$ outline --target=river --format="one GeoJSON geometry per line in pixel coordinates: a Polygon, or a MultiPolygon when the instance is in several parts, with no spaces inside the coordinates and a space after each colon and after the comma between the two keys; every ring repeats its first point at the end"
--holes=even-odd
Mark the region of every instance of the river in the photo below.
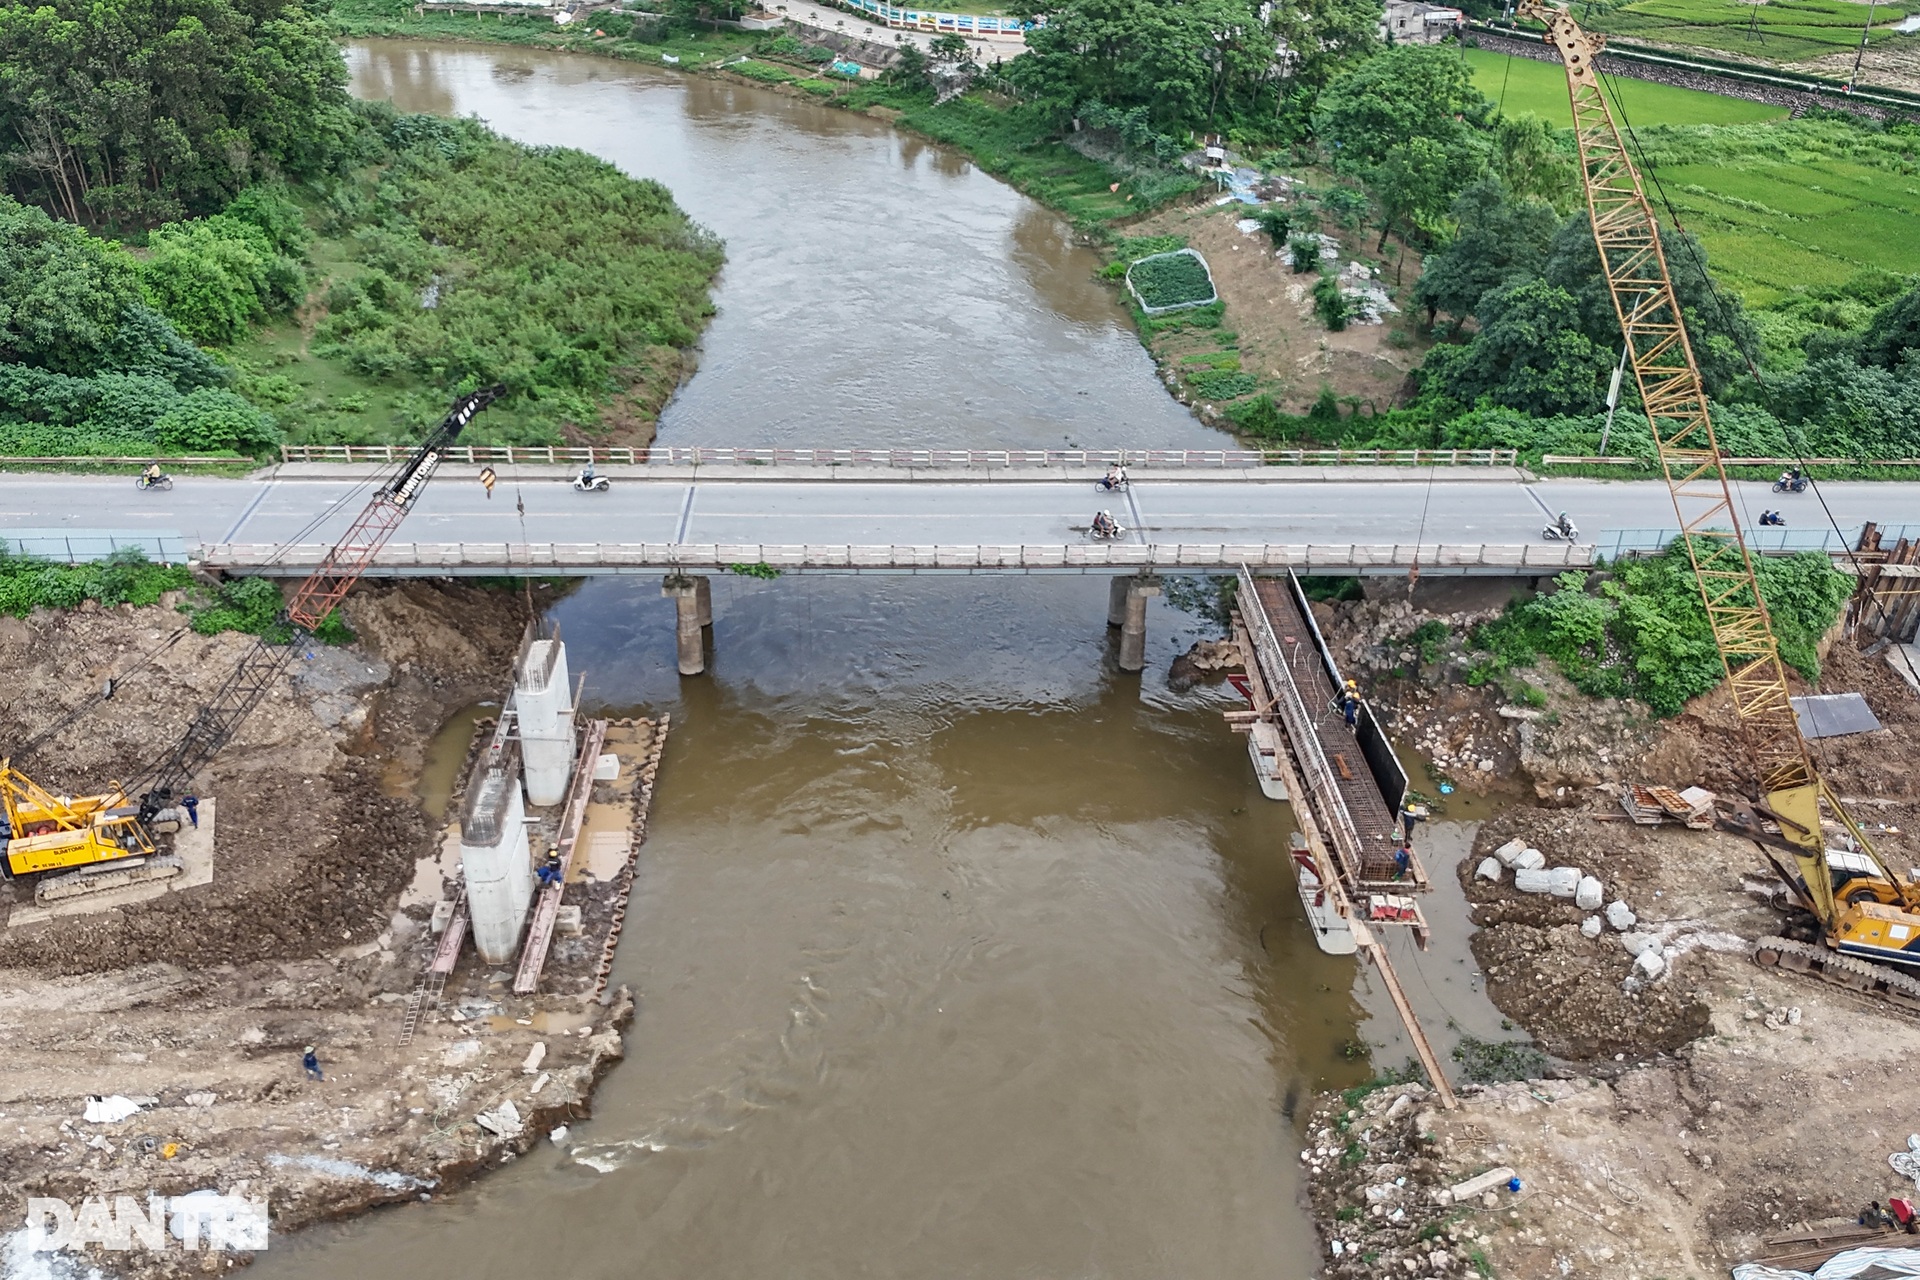
{"type": "MultiPolygon", "coordinates": [[[[1103,578],[805,578],[717,581],[711,673],[685,682],[673,672],[673,609],[647,581],[592,580],[554,608],[594,709],[674,712],[674,730],[615,976],[640,995],[628,1053],[563,1151],[548,1145],[459,1193],[277,1243],[256,1268],[264,1278],[562,1275],[577,1277],[1304,1277],[1318,1262],[1300,1197],[1294,1112],[1312,1090],[1363,1078],[1354,1039],[1384,1031],[1355,998],[1355,967],[1313,949],[1284,862],[1287,809],[1261,798],[1217,691],[1170,692],[1163,673],[1200,627],[1156,602],[1145,678],[1117,674],[1103,578]]],[[[596,59],[380,41],[350,49],[355,89],[416,110],[477,114],[519,140],[576,145],[670,186],[688,212],[726,237],[729,254],[700,370],[663,417],[662,441],[1187,446],[1224,443],[1169,398],[1086,252],[1057,218],[954,156],[862,118],[775,94],[596,59]]]]}

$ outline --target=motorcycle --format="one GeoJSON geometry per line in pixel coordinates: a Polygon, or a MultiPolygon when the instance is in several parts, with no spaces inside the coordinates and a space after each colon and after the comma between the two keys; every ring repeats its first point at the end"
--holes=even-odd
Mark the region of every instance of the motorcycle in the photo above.
{"type": "Polygon", "coordinates": [[[578,492],[606,492],[610,490],[610,481],[608,477],[595,475],[590,477],[585,472],[575,475],[572,481],[572,488],[578,492]]]}
{"type": "Polygon", "coordinates": [[[137,490],[157,489],[163,491],[170,491],[173,487],[173,481],[171,476],[163,474],[153,478],[143,474],[136,477],[135,484],[137,490]]]}
{"type": "Polygon", "coordinates": [[[1123,493],[1128,491],[1131,483],[1127,477],[1122,476],[1116,479],[1103,478],[1096,482],[1096,488],[1104,492],[1123,493]]]}
{"type": "Polygon", "coordinates": [[[1116,540],[1126,535],[1127,529],[1116,521],[1109,519],[1104,526],[1098,519],[1089,527],[1089,536],[1096,540],[1107,541],[1116,540]]]}
{"type": "Polygon", "coordinates": [[[1579,534],[1577,527],[1570,521],[1560,523],[1551,524],[1544,527],[1542,533],[1543,538],[1550,541],[1563,541],[1572,542],[1577,541],[1579,534]]]}
{"type": "Polygon", "coordinates": [[[1791,478],[1783,477],[1773,482],[1771,488],[1773,493],[1801,493],[1811,484],[1809,478],[1804,476],[1791,478]]]}

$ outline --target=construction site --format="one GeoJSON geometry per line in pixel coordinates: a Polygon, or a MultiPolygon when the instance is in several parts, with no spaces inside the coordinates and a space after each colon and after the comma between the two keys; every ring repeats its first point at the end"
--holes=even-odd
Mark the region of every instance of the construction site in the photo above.
{"type": "MultiPolygon", "coordinates": [[[[619,1057],[634,999],[608,981],[669,726],[667,719],[585,719],[560,635],[537,619],[549,588],[488,589],[445,582],[365,585],[352,598],[353,644],[333,648],[312,639],[436,465],[432,441],[386,478],[327,566],[294,592],[281,630],[264,636],[192,633],[171,605],[48,611],[0,620],[0,660],[12,677],[0,724],[9,875],[0,891],[0,1031],[8,1045],[0,1178],[25,1194],[81,1203],[214,1194],[267,1204],[278,1233],[387,1203],[433,1197],[587,1115],[594,1084],[619,1057]],[[417,798],[439,732],[472,732],[441,817],[417,798]]],[[[149,1248],[84,1254],[123,1275],[215,1270],[245,1262],[245,1249],[149,1248]]]]}
{"type": "MultiPolygon", "coordinates": [[[[1275,764],[1304,829],[1295,857],[1303,902],[1323,951],[1359,951],[1376,962],[1417,1057],[1366,1085],[1326,1097],[1304,1124],[1301,1161],[1330,1276],[1431,1275],[1823,1280],[1920,1275],[1920,1148],[1907,1075],[1920,1056],[1920,874],[1914,544],[1868,525],[1833,561],[1853,582],[1852,595],[1819,643],[1817,683],[1788,666],[1741,521],[1652,213],[1592,71],[1598,45],[1567,13],[1527,5],[1565,65],[1595,237],[1680,528],[1679,536],[1725,681],[1664,719],[1623,699],[1595,698],[1544,665],[1518,685],[1473,675],[1467,636],[1504,615],[1514,592],[1417,580],[1362,601],[1310,602],[1299,584],[1241,578],[1235,621],[1250,708],[1227,716],[1258,748],[1262,726],[1281,740],[1275,764]],[[1460,1040],[1444,1066],[1404,996],[1380,934],[1402,924],[1470,947],[1470,990],[1503,1014],[1499,1041],[1460,1040]],[[1448,866],[1423,866],[1412,850],[1425,817],[1392,755],[1391,740],[1416,747],[1446,796],[1475,797],[1482,818],[1448,866]],[[1446,877],[1465,893],[1465,920],[1400,905],[1446,877]]],[[[1557,589],[1581,593],[1587,576],[1570,575],[1557,589]]]]}

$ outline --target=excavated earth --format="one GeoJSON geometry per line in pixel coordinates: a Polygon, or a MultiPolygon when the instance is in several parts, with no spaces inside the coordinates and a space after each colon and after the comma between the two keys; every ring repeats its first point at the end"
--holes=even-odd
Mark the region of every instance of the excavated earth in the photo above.
{"type": "MultiPolygon", "coordinates": [[[[563,943],[543,995],[515,999],[498,973],[463,976],[465,1016],[430,1019],[403,1045],[402,1020],[433,944],[426,903],[397,909],[419,863],[436,855],[441,836],[409,796],[430,739],[454,711],[503,691],[528,616],[520,595],[445,582],[364,586],[345,611],[360,639],[341,650],[314,646],[193,785],[217,806],[213,883],[95,914],[64,917],[0,930],[0,1178],[1,1248],[18,1251],[27,1196],[181,1195],[209,1189],[267,1200],[275,1233],[393,1201],[433,1195],[525,1148],[555,1125],[585,1113],[595,1080],[619,1058],[632,1003],[623,990],[599,995],[585,942],[563,943]],[[116,1124],[82,1119],[89,1095],[130,1097],[142,1109],[116,1124]],[[474,1122],[505,1101],[519,1114],[496,1133],[474,1122]],[[315,1045],[326,1079],[306,1079],[300,1055],[315,1045]]],[[[10,672],[0,727],[18,768],[54,791],[91,792],[160,755],[224,678],[251,637],[182,633],[183,617],[165,605],[0,618],[0,667],[10,672]],[[116,692],[37,745],[34,735],[91,699],[114,676],[116,692]]],[[[175,1250],[94,1253],[93,1266],[138,1277],[204,1272],[247,1257],[175,1250]]],[[[29,891],[6,885],[0,919],[29,891]]]]}
{"type": "MultiPolygon", "coordinates": [[[[1869,1201],[1916,1190],[1887,1163],[1915,1129],[1911,1094],[1920,1081],[1920,1017],[1805,976],[1757,967],[1747,958],[1750,940],[1782,929],[1772,875],[1751,843],[1724,833],[1626,822],[1617,797],[1628,781],[1753,794],[1732,709],[1723,692],[1701,697],[1670,722],[1628,705],[1591,703],[1545,672],[1526,673],[1548,696],[1546,707],[1511,707],[1495,688],[1465,688],[1458,645],[1421,655],[1406,637],[1432,617],[1459,634],[1502,602],[1439,594],[1315,607],[1330,640],[1390,718],[1404,750],[1413,745],[1462,788],[1508,802],[1481,826],[1459,871],[1473,921],[1472,952],[1491,1003],[1551,1058],[1542,1079],[1463,1087],[1460,1108],[1447,1111],[1418,1083],[1326,1097],[1306,1124],[1304,1161],[1330,1276],[1437,1275],[1560,1276],[1612,1280],[1725,1275],[1733,1264],[1766,1255],[1765,1238],[1852,1217],[1869,1201]],[[1654,982],[1636,977],[1623,933],[1605,924],[1590,937],[1574,900],[1519,892],[1509,870],[1496,882],[1474,874],[1484,858],[1513,838],[1540,850],[1549,867],[1577,867],[1638,916],[1630,930],[1657,938],[1668,967],[1654,982]],[[1501,1166],[1520,1180],[1443,1205],[1434,1193],[1501,1166]]],[[[1818,690],[1862,692],[1884,729],[1816,744],[1816,761],[1894,868],[1920,867],[1920,698],[1883,664],[1842,640],[1830,641],[1818,690]]]]}

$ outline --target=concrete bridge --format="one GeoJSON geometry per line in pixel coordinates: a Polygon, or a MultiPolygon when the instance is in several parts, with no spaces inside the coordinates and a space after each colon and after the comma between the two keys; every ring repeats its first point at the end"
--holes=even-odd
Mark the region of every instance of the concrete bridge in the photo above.
{"type": "MultiPolygon", "coordinates": [[[[610,493],[574,492],[566,465],[499,460],[491,493],[478,482],[485,460],[451,457],[371,570],[373,575],[626,574],[667,578],[695,641],[706,614],[702,573],[1105,573],[1117,579],[1110,621],[1123,628],[1123,666],[1144,653],[1144,601],[1158,574],[1282,570],[1319,574],[1544,576],[1625,552],[1655,550],[1671,536],[1672,504],[1661,482],[1533,479],[1494,454],[1471,455],[1472,465],[1359,465],[1351,454],[1272,465],[1273,454],[1235,451],[1171,454],[1131,451],[1133,487],[1123,494],[1100,492],[1094,483],[1115,453],[887,450],[701,450],[638,450],[635,463],[601,466],[614,483],[610,493]],[[1577,545],[1543,540],[1541,527],[1564,509],[1584,531],[1577,545]],[[1119,542],[1093,542],[1086,531],[1094,511],[1105,508],[1128,530],[1119,542]]],[[[289,462],[243,479],[180,475],[169,492],[136,492],[129,476],[0,475],[0,541],[13,550],[60,560],[96,559],[125,544],[220,571],[296,575],[314,566],[387,469],[384,461],[289,462]]],[[[1791,510],[1794,527],[1762,534],[1763,549],[1793,549],[1798,542],[1835,549],[1867,519],[1898,525],[1904,512],[1920,512],[1920,484],[1827,484],[1822,491],[1844,533],[1809,528],[1819,507],[1742,482],[1739,497],[1754,517],[1766,506],[1791,510]]],[[[681,669],[701,670],[700,646],[683,635],[681,669]]]]}

